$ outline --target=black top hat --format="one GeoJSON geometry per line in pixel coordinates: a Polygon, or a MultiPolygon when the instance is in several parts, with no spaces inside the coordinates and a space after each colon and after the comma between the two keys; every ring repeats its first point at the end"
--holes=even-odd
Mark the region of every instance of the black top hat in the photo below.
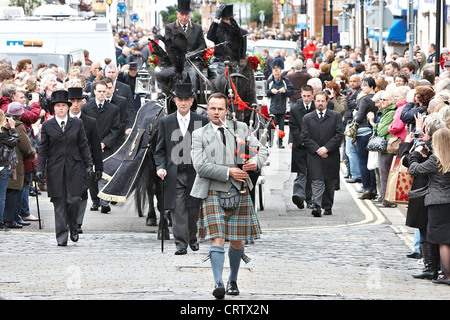
{"type": "Polygon", "coordinates": [[[58,90],[54,92],[53,92],[51,96],[51,100],[50,105],[52,108],[55,104],[60,103],[66,103],[69,107],[73,104],[72,103],[68,101],[68,91],[62,90],[58,90]]]}
{"type": "Polygon", "coordinates": [[[69,88],[68,89],[68,99],[83,99],[87,98],[86,95],[83,94],[83,88],[79,87],[71,87],[69,88]]]}
{"type": "Polygon", "coordinates": [[[175,84],[175,94],[174,92],[175,97],[184,98],[189,98],[193,97],[192,84],[190,83],[179,83],[175,84]]]}
{"type": "Polygon", "coordinates": [[[228,19],[233,17],[234,16],[233,11],[233,4],[229,3],[231,4],[224,4],[225,6],[221,14],[221,18],[223,18],[228,19]]]}
{"type": "Polygon", "coordinates": [[[137,64],[136,62],[129,62],[129,70],[136,70],[138,69],[137,64]]]}
{"type": "Polygon", "coordinates": [[[190,0],[178,0],[178,6],[177,11],[180,12],[184,13],[189,12],[191,11],[190,6],[190,0]]]}

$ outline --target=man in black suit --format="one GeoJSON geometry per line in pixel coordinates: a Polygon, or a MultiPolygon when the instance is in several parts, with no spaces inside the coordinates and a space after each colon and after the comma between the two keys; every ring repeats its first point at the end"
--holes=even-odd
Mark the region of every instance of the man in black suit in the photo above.
{"type": "Polygon", "coordinates": [[[308,174],[307,165],[307,152],[302,140],[302,122],[305,115],[315,110],[313,98],[313,88],[308,85],[302,86],[301,94],[301,98],[292,106],[290,111],[289,126],[290,130],[288,143],[292,150],[291,171],[297,173],[296,177],[293,184],[293,192],[292,201],[300,209],[304,209],[304,202],[306,199],[309,208],[312,204],[311,195],[312,197],[311,185],[311,181],[308,174]]]}
{"type": "MultiPolygon", "coordinates": [[[[76,87],[70,87],[68,90],[68,98],[71,105],[69,113],[69,117],[78,118],[83,122],[83,124],[90,149],[95,171],[93,178],[95,182],[100,181],[103,170],[103,163],[100,137],[98,132],[96,119],[93,118],[81,113],[82,106],[87,97],[83,93],[82,88],[76,87]]],[[[86,181],[86,185],[83,189],[83,194],[81,198],[79,214],[78,213],[77,223],[78,233],[82,233],[81,225],[82,226],[87,204],[88,195],[87,191],[92,181],[86,181]]]]}
{"type": "Polygon", "coordinates": [[[339,149],[343,136],[343,131],[342,118],[341,114],[333,110],[327,109],[328,96],[325,92],[321,91],[314,95],[315,111],[307,114],[303,118],[301,136],[305,147],[307,151],[307,167],[311,179],[312,197],[315,206],[312,213],[315,217],[320,217],[322,207],[325,215],[331,215],[334,200],[335,184],[335,180],[339,179],[340,161],[340,153],[339,149]]]}
{"type": "Polygon", "coordinates": [[[113,81],[114,89],[114,94],[116,94],[123,97],[127,100],[128,120],[126,127],[126,136],[130,133],[135,120],[136,114],[134,108],[134,97],[133,92],[131,88],[128,84],[118,81],[117,82],[118,72],[117,68],[114,64],[110,64],[105,67],[105,76],[109,78],[113,81]]]}
{"type": "MultiPolygon", "coordinates": [[[[94,83],[94,88],[95,98],[86,103],[82,107],[82,113],[87,115],[97,120],[97,126],[101,140],[102,154],[103,160],[114,153],[117,139],[120,133],[120,111],[118,107],[110,103],[105,100],[106,96],[107,85],[105,81],[101,80],[94,83]]],[[[96,211],[101,204],[101,213],[107,213],[111,210],[107,201],[98,199],[98,193],[100,186],[95,182],[91,184],[90,193],[93,203],[91,210],[96,211]]]]}
{"type": "Polygon", "coordinates": [[[128,113],[128,104],[127,99],[115,93],[113,81],[109,78],[104,78],[107,85],[107,89],[106,96],[105,100],[111,103],[119,108],[120,112],[120,131],[119,136],[116,142],[115,151],[122,145],[126,138],[126,134],[125,133],[129,126],[128,121],[129,116],[128,113]]]}
{"type": "Polygon", "coordinates": [[[177,250],[174,254],[179,255],[186,255],[188,244],[194,252],[199,249],[197,241],[197,220],[199,215],[200,199],[194,198],[190,196],[190,192],[195,179],[196,173],[192,165],[191,156],[191,135],[194,130],[202,127],[208,122],[207,118],[191,111],[190,109],[194,101],[191,84],[175,84],[175,103],[177,107],[177,111],[160,119],[155,156],[155,160],[157,168],[157,174],[160,178],[165,180],[164,185],[164,191],[166,195],[176,193],[175,196],[166,196],[164,200],[164,209],[171,210],[174,240],[177,250]]]}
{"type": "MultiPolygon", "coordinates": [[[[185,34],[187,39],[187,54],[200,51],[202,51],[189,59],[201,70],[203,69],[203,57],[205,52],[200,50],[206,49],[206,43],[201,25],[190,21],[190,0],[178,0],[177,15],[177,20],[174,22],[166,25],[165,30],[165,38],[170,39],[175,32],[175,30],[185,34]]],[[[185,69],[189,74],[193,87],[194,93],[196,93],[199,88],[199,77],[193,67],[186,62],[185,69]]]]}
{"type": "Polygon", "coordinates": [[[78,241],[77,222],[78,211],[83,188],[83,176],[90,178],[92,174],[92,160],[87,139],[82,121],[68,116],[68,111],[71,104],[68,100],[68,92],[64,90],[59,90],[52,93],[51,104],[55,111],[55,118],[45,121],[42,125],[36,177],[39,181],[43,181],[44,169],[46,172],[47,192],[54,206],[56,239],[59,246],[67,246],[69,231],[72,242],[78,241]]]}

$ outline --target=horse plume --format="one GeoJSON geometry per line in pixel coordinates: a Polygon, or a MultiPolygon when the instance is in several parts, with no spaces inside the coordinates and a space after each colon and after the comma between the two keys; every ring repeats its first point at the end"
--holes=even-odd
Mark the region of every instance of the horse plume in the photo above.
{"type": "Polygon", "coordinates": [[[167,39],[160,36],[157,38],[165,44],[166,52],[156,42],[152,41],[153,50],[152,53],[158,56],[162,62],[161,71],[156,73],[156,79],[160,87],[165,94],[169,96],[173,91],[175,83],[182,82],[183,80],[183,72],[186,59],[187,39],[185,35],[179,31],[175,31],[171,37],[167,39]]]}

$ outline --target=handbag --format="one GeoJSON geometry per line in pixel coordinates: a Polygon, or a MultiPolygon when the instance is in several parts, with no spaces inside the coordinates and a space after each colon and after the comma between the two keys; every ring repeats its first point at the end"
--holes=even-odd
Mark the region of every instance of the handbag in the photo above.
{"type": "Polygon", "coordinates": [[[410,195],[413,180],[413,176],[409,174],[409,169],[402,165],[400,157],[395,156],[392,162],[388,177],[388,179],[386,187],[385,200],[392,203],[401,204],[409,204],[409,193],[410,195]]]}
{"type": "Polygon", "coordinates": [[[222,208],[226,210],[232,210],[236,209],[239,205],[240,199],[240,193],[238,189],[233,185],[232,185],[231,189],[227,192],[218,191],[219,197],[219,202],[222,208]]]}
{"type": "Polygon", "coordinates": [[[381,137],[379,136],[374,132],[370,139],[369,139],[368,143],[366,147],[366,150],[370,151],[379,152],[383,152],[387,150],[387,142],[385,137],[381,137]]]}
{"type": "Polygon", "coordinates": [[[348,137],[355,139],[357,135],[358,125],[359,124],[354,121],[348,126],[349,127],[345,130],[344,134],[348,137]]]}
{"type": "Polygon", "coordinates": [[[393,137],[389,139],[387,146],[387,151],[392,153],[394,154],[398,154],[399,147],[400,143],[402,143],[403,142],[401,137],[393,137]]]}

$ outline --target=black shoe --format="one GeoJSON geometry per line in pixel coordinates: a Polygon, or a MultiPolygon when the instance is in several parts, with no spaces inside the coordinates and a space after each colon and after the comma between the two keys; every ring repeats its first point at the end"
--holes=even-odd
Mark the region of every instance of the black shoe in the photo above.
{"type": "Polygon", "coordinates": [[[362,179],[352,178],[344,180],[348,183],[362,183],[362,179]]]}
{"type": "Polygon", "coordinates": [[[229,295],[239,295],[239,290],[236,281],[229,281],[227,284],[226,294],[229,295]]]}
{"type": "Polygon", "coordinates": [[[439,278],[435,280],[432,280],[432,283],[439,284],[443,284],[450,285],[450,279],[443,277],[439,278]]]}
{"type": "Polygon", "coordinates": [[[23,217],[20,216],[16,217],[15,222],[23,226],[28,226],[32,223],[28,222],[26,222],[21,218],[23,217]]]}
{"type": "Polygon", "coordinates": [[[67,243],[58,243],[57,246],[65,246],[63,247],[67,246],[67,243]]]}
{"type": "Polygon", "coordinates": [[[416,259],[420,259],[422,258],[422,254],[419,252],[413,252],[411,253],[406,255],[406,257],[416,259]]]}
{"type": "Polygon", "coordinates": [[[90,209],[90,211],[98,211],[98,210],[100,206],[98,203],[93,203],[90,209]]]}
{"type": "Polygon", "coordinates": [[[324,211],[324,215],[332,215],[332,210],[330,209],[325,209],[324,211]]]}
{"type": "Polygon", "coordinates": [[[175,255],[183,255],[187,254],[187,252],[186,248],[182,248],[178,249],[175,253],[175,255]]]}
{"type": "Polygon", "coordinates": [[[5,226],[3,222],[0,222],[0,230],[2,230],[6,232],[7,231],[9,231],[9,229],[5,226]]]}
{"type": "Polygon", "coordinates": [[[283,145],[279,145],[278,147],[279,149],[283,149],[286,147],[283,145]]]}
{"type": "Polygon", "coordinates": [[[225,296],[225,289],[223,283],[217,283],[215,286],[215,288],[212,293],[215,298],[218,299],[223,299],[225,296]]]}
{"type": "Polygon", "coordinates": [[[312,210],[311,214],[315,217],[321,217],[321,208],[318,206],[317,206],[312,210]]]}
{"type": "Polygon", "coordinates": [[[18,222],[13,221],[11,222],[4,222],[4,226],[7,228],[12,229],[17,229],[22,228],[22,225],[17,223],[18,222]]]}
{"type": "Polygon", "coordinates": [[[78,224],[77,228],[77,232],[78,234],[82,234],[83,232],[81,226],[81,224],[78,224]]]}
{"type": "Polygon", "coordinates": [[[199,244],[196,242],[191,243],[189,244],[190,248],[194,251],[198,251],[199,249],[199,244]]]}
{"type": "Polygon", "coordinates": [[[304,209],[304,202],[302,198],[297,195],[293,195],[292,198],[292,202],[300,209],[304,209]]]}
{"type": "Polygon", "coordinates": [[[344,177],[344,179],[348,179],[351,178],[351,174],[349,173],[347,173],[344,177]]]}
{"type": "Polygon", "coordinates": [[[74,232],[70,234],[70,237],[71,241],[76,242],[79,240],[79,236],[77,232],[74,232]]]}
{"type": "Polygon", "coordinates": [[[358,197],[358,199],[367,200],[372,200],[376,199],[376,192],[373,190],[366,190],[368,191],[364,191],[361,196],[358,197]]]}
{"type": "Polygon", "coordinates": [[[111,209],[109,205],[101,205],[101,213],[104,213],[105,214],[109,212],[110,210],[111,212],[111,209]]]}

